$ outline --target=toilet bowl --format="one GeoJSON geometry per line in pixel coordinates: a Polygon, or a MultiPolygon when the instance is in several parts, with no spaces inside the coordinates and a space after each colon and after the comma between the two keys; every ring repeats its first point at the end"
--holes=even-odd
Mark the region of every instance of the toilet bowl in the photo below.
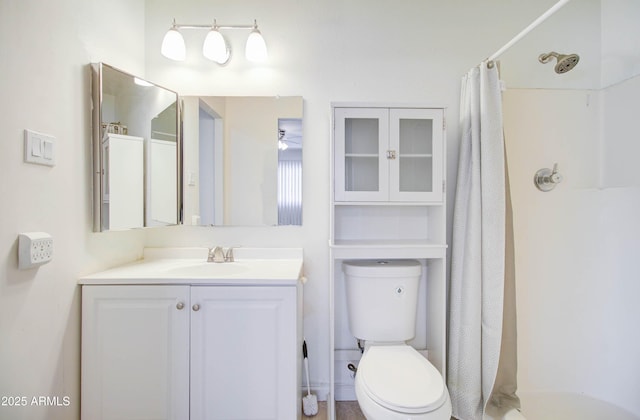
{"type": "Polygon", "coordinates": [[[425,358],[408,344],[368,344],[359,363],[355,383],[356,396],[361,409],[366,418],[370,420],[449,420],[451,416],[451,405],[449,395],[442,377],[436,368],[425,358]]]}
{"type": "Polygon", "coordinates": [[[405,342],[415,336],[416,312],[421,266],[417,260],[355,260],[343,262],[347,300],[347,308],[350,330],[355,337],[364,342],[364,351],[358,366],[355,381],[356,397],[363,413],[368,420],[449,420],[451,416],[451,404],[449,394],[441,374],[428,360],[405,342]]]}

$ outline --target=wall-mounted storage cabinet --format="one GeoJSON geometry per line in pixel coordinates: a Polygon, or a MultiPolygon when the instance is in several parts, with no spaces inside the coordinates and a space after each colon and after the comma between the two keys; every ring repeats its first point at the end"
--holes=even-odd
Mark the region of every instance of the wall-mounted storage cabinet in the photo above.
{"type": "Polygon", "coordinates": [[[333,104],[332,110],[333,122],[330,227],[330,278],[332,294],[331,327],[331,380],[329,400],[330,419],[335,419],[335,400],[355,400],[353,377],[348,364],[358,365],[360,352],[348,326],[342,261],[356,259],[418,259],[423,267],[420,283],[416,335],[409,343],[425,356],[444,376],[446,371],[446,255],[445,128],[443,108],[357,104],[333,104]]]}
{"type": "Polygon", "coordinates": [[[387,108],[370,108],[336,107],[334,111],[335,135],[335,201],[414,202],[438,202],[442,201],[443,183],[442,171],[443,125],[443,111],[439,109],[387,108]]]}

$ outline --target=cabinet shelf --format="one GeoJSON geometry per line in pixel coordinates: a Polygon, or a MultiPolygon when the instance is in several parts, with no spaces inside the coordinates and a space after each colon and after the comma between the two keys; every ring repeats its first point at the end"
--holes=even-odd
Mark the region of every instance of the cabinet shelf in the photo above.
{"type": "Polygon", "coordinates": [[[388,207],[400,207],[409,206],[414,207],[418,206],[426,208],[433,207],[442,207],[442,202],[423,202],[416,204],[416,202],[406,201],[383,202],[381,201],[337,201],[332,204],[337,207],[369,206],[388,207]]]}
{"type": "Polygon", "coordinates": [[[393,240],[389,239],[375,240],[340,239],[329,245],[332,248],[334,257],[339,259],[354,258],[387,258],[391,259],[396,258],[413,258],[424,259],[445,258],[447,247],[446,243],[438,243],[421,240],[393,240]]]}
{"type": "Polygon", "coordinates": [[[346,152],[345,157],[352,158],[378,158],[379,156],[377,153],[373,154],[374,153],[369,154],[355,153],[347,153],[346,152]]]}
{"type": "Polygon", "coordinates": [[[432,158],[433,156],[433,154],[399,154],[399,157],[402,158],[432,158]]]}

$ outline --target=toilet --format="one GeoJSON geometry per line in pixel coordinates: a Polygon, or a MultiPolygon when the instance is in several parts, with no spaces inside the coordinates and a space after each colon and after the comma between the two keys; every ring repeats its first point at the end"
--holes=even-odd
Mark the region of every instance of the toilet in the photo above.
{"type": "Polygon", "coordinates": [[[364,351],[358,366],[355,381],[356,396],[362,412],[368,420],[451,420],[451,404],[449,394],[441,374],[430,362],[406,342],[414,337],[415,331],[419,281],[421,276],[421,264],[415,260],[355,260],[343,262],[342,269],[344,274],[350,332],[358,339],[364,341],[364,351]]]}

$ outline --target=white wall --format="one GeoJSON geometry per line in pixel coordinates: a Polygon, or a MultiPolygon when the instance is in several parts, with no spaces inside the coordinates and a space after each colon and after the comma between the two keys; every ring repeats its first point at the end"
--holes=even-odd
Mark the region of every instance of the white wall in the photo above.
{"type": "MultiPolygon", "coordinates": [[[[519,387],[522,392],[543,391],[561,391],[587,395],[613,403],[640,416],[640,383],[637,378],[640,367],[640,338],[634,333],[640,314],[640,307],[635,303],[640,289],[638,282],[637,250],[640,244],[640,226],[637,215],[640,210],[640,188],[599,188],[611,172],[619,173],[615,165],[602,168],[603,158],[616,146],[618,154],[632,154],[637,146],[628,138],[633,132],[633,120],[620,121],[616,116],[624,113],[627,103],[615,97],[618,91],[637,96],[640,92],[635,81],[620,88],[601,91],[565,90],[508,90],[504,96],[504,121],[514,209],[519,343],[519,387]],[[533,176],[538,169],[552,166],[556,161],[565,180],[554,190],[544,194],[533,186],[533,176]],[[623,141],[610,142],[611,136],[626,133],[623,141]]],[[[622,159],[617,165],[628,165],[622,159]]]]}
{"type": "Polygon", "coordinates": [[[637,159],[640,154],[640,134],[633,124],[638,118],[640,107],[640,77],[637,76],[609,87],[603,91],[603,121],[604,127],[602,140],[601,171],[602,175],[601,186],[606,187],[640,187],[640,173],[637,159]]]}
{"type": "Polygon", "coordinates": [[[0,407],[0,419],[58,420],[78,419],[79,415],[80,295],[76,282],[79,276],[140,256],[144,240],[144,231],[98,234],[91,233],[90,86],[88,62],[100,60],[138,72],[144,72],[144,64],[139,58],[144,52],[143,33],[144,12],[143,3],[124,0],[110,1],[108,8],[94,0],[39,1],[31,0],[1,0],[0,6],[0,124],[3,133],[0,142],[0,319],[0,396],[27,397],[27,407],[0,407]],[[54,261],[39,268],[21,271],[17,267],[17,240],[18,232],[45,231],[54,237],[54,261]],[[51,134],[57,138],[57,165],[51,168],[23,163],[23,131],[27,128],[51,134]],[[69,397],[69,407],[50,407],[31,404],[32,397],[69,397]]]}
{"type": "Polygon", "coordinates": [[[640,25],[637,24],[640,13],[640,2],[633,0],[607,0],[601,2],[601,25],[602,29],[601,38],[602,49],[601,54],[601,87],[607,87],[640,74],[640,25]]]}

